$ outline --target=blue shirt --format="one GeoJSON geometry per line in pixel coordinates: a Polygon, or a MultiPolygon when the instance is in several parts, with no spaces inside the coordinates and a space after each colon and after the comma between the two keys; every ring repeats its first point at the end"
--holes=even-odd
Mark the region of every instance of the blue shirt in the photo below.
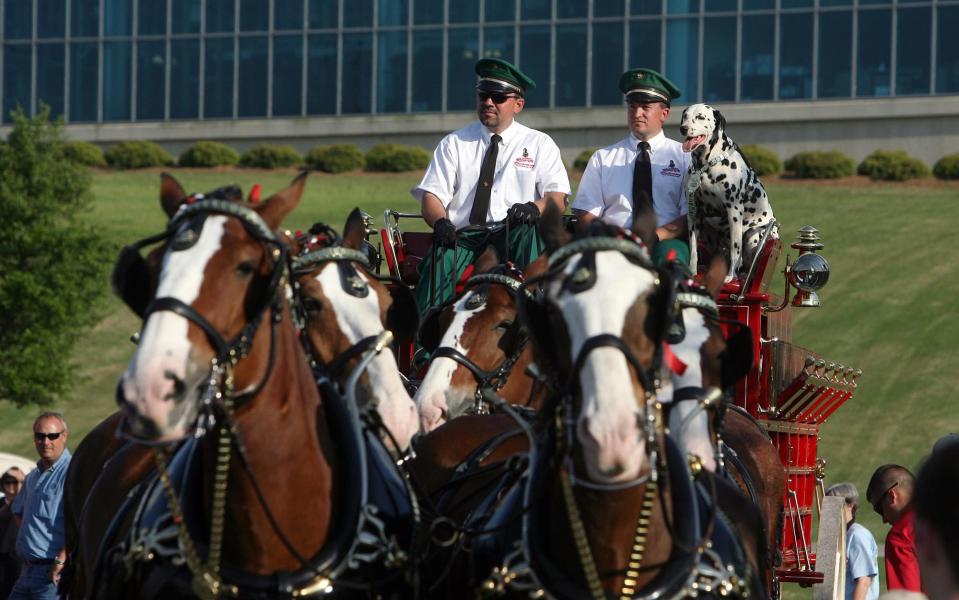
{"type": "Polygon", "coordinates": [[[876,600],[879,596],[879,588],[877,558],[877,544],[871,532],[857,523],[852,523],[847,530],[847,559],[845,585],[845,600],[850,600],[853,596],[857,578],[870,576],[872,579],[866,600],[876,600]]]}
{"type": "Polygon", "coordinates": [[[22,520],[16,542],[16,553],[21,560],[56,558],[60,550],[65,547],[64,532],[64,515],[63,496],[65,479],[71,458],[71,452],[65,448],[61,456],[50,468],[43,470],[42,460],[38,462],[38,468],[30,472],[26,477],[22,491],[17,496],[12,506],[13,513],[22,520]]]}

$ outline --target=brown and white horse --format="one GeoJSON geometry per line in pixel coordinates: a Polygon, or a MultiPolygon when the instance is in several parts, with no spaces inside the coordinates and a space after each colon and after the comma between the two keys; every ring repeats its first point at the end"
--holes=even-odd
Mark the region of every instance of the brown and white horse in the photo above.
{"type": "MultiPolygon", "coordinates": [[[[362,434],[342,431],[351,411],[330,383],[319,390],[295,325],[287,298],[288,249],[276,231],[281,220],[299,204],[305,178],[303,174],[289,187],[260,204],[244,205],[228,198],[190,199],[170,176],[163,177],[160,202],[172,221],[166,232],[126,249],[114,277],[125,300],[145,316],[144,328],[133,358],[118,386],[118,397],[132,435],[151,443],[173,442],[193,435],[195,428],[208,429],[188,458],[171,462],[170,473],[146,491],[147,506],[167,505],[173,517],[173,552],[183,560],[197,584],[207,591],[237,587],[244,593],[305,593],[314,588],[337,588],[341,550],[349,550],[357,532],[357,517],[355,472],[366,474],[371,461],[357,459],[355,449],[362,434]],[[154,294],[150,289],[149,264],[137,254],[142,245],[165,240],[150,258],[160,259],[154,294]],[[205,549],[206,540],[196,541],[197,531],[211,531],[207,557],[190,547],[205,549]],[[191,513],[187,493],[193,476],[198,504],[191,513]],[[228,571],[226,580],[219,577],[220,561],[228,571]],[[333,520],[334,501],[340,516],[333,520]],[[280,581],[272,574],[289,573],[280,581]]],[[[177,562],[164,563],[164,540],[136,527],[125,545],[100,567],[100,589],[145,585],[142,575],[166,593],[189,595],[190,586],[161,573],[175,570],[177,562]],[[160,578],[150,576],[151,569],[160,569],[160,578]]],[[[364,362],[381,349],[379,344],[367,350],[364,362]]],[[[149,518],[150,510],[136,517],[149,518]]]]}

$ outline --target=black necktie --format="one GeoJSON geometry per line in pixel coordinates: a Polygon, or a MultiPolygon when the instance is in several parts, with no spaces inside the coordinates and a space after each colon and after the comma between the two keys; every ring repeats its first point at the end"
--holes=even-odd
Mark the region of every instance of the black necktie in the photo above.
{"type": "Polygon", "coordinates": [[[491,188],[493,183],[498,152],[498,143],[502,140],[501,136],[494,134],[491,138],[489,146],[484,157],[470,215],[470,224],[477,225],[486,225],[491,193],[491,188]]]}
{"type": "Polygon", "coordinates": [[[639,153],[635,161],[633,180],[633,213],[642,212],[644,208],[648,209],[652,209],[653,204],[652,199],[652,171],[649,150],[650,146],[648,142],[643,141],[638,144],[639,153]]]}

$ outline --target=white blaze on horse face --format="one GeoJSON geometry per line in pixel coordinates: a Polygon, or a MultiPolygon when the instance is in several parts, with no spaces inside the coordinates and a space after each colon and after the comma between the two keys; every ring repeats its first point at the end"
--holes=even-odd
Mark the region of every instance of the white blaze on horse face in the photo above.
{"type": "MultiPolygon", "coordinates": [[[[192,344],[188,338],[189,320],[171,311],[159,311],[151,314],[145,324],[135,352],[121,380],[125,402],[135,411],[139,418],[151,424],[160,435],[159,441],[173,440],[185,436],[191,428],[198,406],[199,388],[209,372],[209,365],[196,364],[192,344]]],[[[173,297],[190,306],[199,295],[207,263],[220,250],[227,217],[212,215],[206,218],[197,242],[187,249],[165,252],[156,294],[156,298],[173,297]]]]}
{"type": "MultiPolygon", "coordinates": [[[[429,432],[451,419],[464,413],[474,396],[475,386],[465,386],[451,387],[451,381],[454,373],[461,365],[451,358],[439,357],[431,360],[428,370],[414,397],[420,413],[420,423],[422,431],[429,432]]],[[[484,310],[485,303],[471,309],[466,308],[466,304],[476,291],[469,291],[454,304],[453,319],[440,342],[439,347],[450,347],[468,356],[468,348],[462,345],[461,340],[467,323],[472,316],[484,310]]]]}
{"type": "MultiPolygon", "coordinates": [[[[621,350],[611,347],[599,347],[588,354],[579,373],[582,405],[577,424],[577,434],[582,446],[588,475],[594,481],[608,483],[627,481],[638,476],[645,462],[645,441],[639,424],[644,412],[640,408],[645,403],[641,392],[634,389],[630,366],[621,350]]],[[[622,336],[627,315],[642,295],[653,290],[655,283],[655,273],[631,263],[619,252],[597,252],[595,256],[596,282],[590,289],[575,293],[564,291],[560,294],[560,282],[551,283],[549,291],[551,300],[560,309],[569,332],[571,363],[575,362],[587,340],[601,334],[622,336]]],[[[568,278],[580,262],[575,256],[568,261],[565,271],[568,278]]]]}
{"type": "MultiPolygon", "coordinates": [[[[382,350],[369,365],[367,372],[372,393],[371,400],[393,437],[400,446],[397,450],[403,451],[407,448],[418,427],[416,408],[400,378],[396,360],[392,350],[387,347],[382,350]]],[[[379,335],[384,329],[381,317],[378,295],[372,290],[364,298],[353,296],[343,289],[338,270],[334,264],[328,264],[314,277],[334,308],[338,326],[352,345],[367,337],[379,335]]],[[[369,278],[358,269],[357,273],[369,285],[369,278]]]]}

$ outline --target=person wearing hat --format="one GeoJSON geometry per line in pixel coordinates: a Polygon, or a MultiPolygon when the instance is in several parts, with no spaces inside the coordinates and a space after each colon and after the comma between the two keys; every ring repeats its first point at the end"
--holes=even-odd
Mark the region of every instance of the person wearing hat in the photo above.
{"type": "Polygon", "coordinates": [[[417,298],[422,313],[449,300],[455,294],[455,285],[462,273],[487,246],[495,245],[501,258],[509,258],[520,268],[535,259],[543,248],[534,225],[549,202],[564,212],[570,188],[568,176],[557,145],[548,135],[518,123],[515,118],[524,109],[526,92],[536,87],[534,81],[506,60],[488,58],[476,62],[475,70],[479,78],[476,87],[478,120],[445,136],[437,146],[422,180],[410,193],[420,202],[423,217],[433,230],[433,249],[420,264],[417,298]],[[509,226],[501,229],[490,227],[502,222],[509,226]]]}
{"type": "Polygon", "coordinates": [[[685,180],[691,155],[683,152],[681,143],[664,137],[663,126],[670,112],[671,101],[680,98],[681,92],[669,79],[653,69],[636,68],[627,71],[620,77],[619,86],[625,97],[628,135],[617,143],[599,150],[592,155],[583,174],[572,208],[578,219],[578,228],[584,229],[597,218],[614,225],[629,228],[637,214],[651,209],[656,215],[656,235],[658,242],[653,250],[654,261],[660,265],[666,257],[688,264],[687,217],[688,208],[685,193],[685,180]]]}

